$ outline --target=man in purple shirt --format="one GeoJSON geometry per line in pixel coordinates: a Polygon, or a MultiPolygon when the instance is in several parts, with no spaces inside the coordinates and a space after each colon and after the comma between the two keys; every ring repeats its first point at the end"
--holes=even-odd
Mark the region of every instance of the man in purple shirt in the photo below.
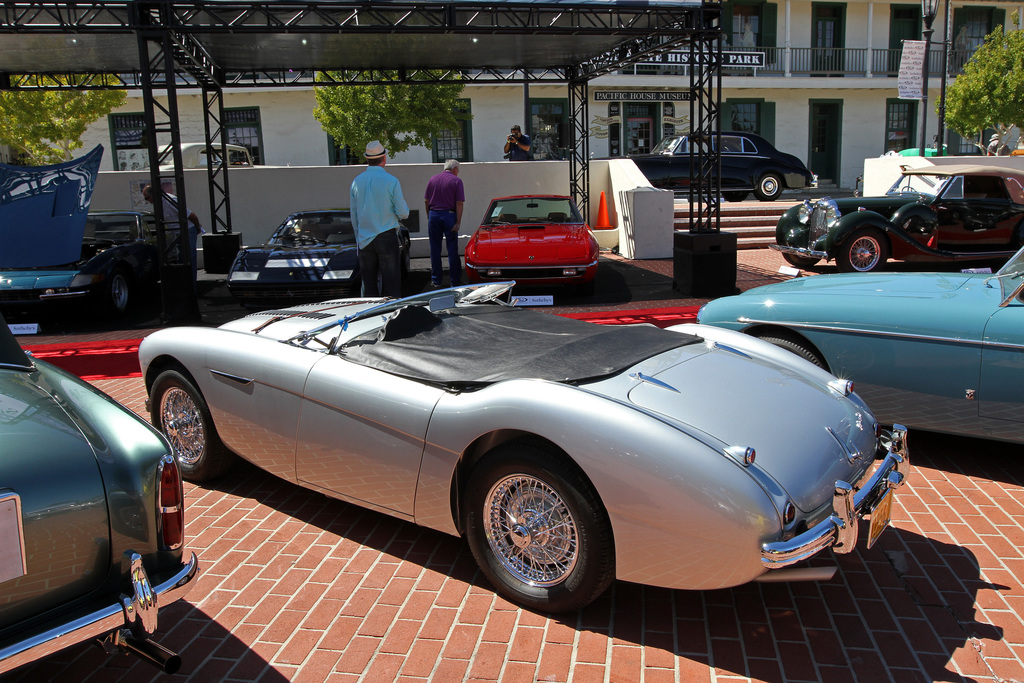
{"type": "Polygon", "coordinates": [[[454,287],[461,283],[461,263],[458,248],[458,236],[465,198],[463,182],[459,177],[459,161],[450,159],[445,162],[443,171],[430,179],[426,188],[424,199],[426,212],[428,217],[428,235],[430,248],[431,270],[431,287],[436,288],[441,287],[443,274],[441,259],[441,248],[442,240],[446,241],[450,283],[454,287]]]}

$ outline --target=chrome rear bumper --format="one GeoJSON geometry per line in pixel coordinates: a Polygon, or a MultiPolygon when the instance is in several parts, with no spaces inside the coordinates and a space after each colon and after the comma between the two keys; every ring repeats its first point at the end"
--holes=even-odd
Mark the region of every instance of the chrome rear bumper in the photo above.
{"type": "Polygon", "coordinates": [[[118,600],[96,611],[43,630],[31,632],[17,642],[0,648],[0,675],[78,643],[101,637],[117,629],[128,629],[135,639],[145,639],[156,630],[158,607],[167,605],[183,597],[189,592],[198,573],[198,560],[195,554],[172,576],[155,587],[151,584],[138,554],[130,553],[132,595],[122,594],[118,600]]]}
{"type": "Polygon", "coordinates": [[[832,515],[811,529],[789,540],[763,544],[761,552],[763,566],[767,569],[779,569],[807,559],[830,546],[837,553],[851,553],[858,541],[858,520],[870,513],[881,498],[890,489],[897,489],[904,484],[910,469],[906,426],[894,425],[886,456],[864,484],[857,490],[849,483],[841,480],[836,482],[832,515]]]}

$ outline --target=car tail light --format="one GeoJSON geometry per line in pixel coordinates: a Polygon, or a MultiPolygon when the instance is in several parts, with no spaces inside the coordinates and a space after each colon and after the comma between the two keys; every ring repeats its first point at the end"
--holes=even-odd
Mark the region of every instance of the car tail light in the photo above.
{"type": "Polygon", "coordinates": [[[181,547],[183,543],[184,523],[184,500],[182,482],[177,462],[172,455],[165,455],[160,464],[158,474],[159,494],[157,503],[160,523],[161,545],[163,549],[175,550],[181,547]]]}

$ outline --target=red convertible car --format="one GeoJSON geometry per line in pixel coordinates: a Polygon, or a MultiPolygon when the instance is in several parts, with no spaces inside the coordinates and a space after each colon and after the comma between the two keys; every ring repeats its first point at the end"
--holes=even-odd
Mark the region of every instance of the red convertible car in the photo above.
{"type": "Polygon", "coordinates": [[[466,276],[469,283],[513,280],[524,285],[575,285],[581,294],[593,294],[597,269],[599,245],[571,197],[558,195],[527,195],[497,198],[493,199],[478,229],[472,236],[465,249],[466,276]]]}

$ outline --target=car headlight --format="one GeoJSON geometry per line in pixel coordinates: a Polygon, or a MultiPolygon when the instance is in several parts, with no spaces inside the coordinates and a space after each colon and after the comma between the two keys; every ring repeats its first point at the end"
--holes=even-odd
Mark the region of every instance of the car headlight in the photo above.
{"type": "Polygon", "coordinates": [[[229,281],[254,281],[258,279],[259,275],[259,271],[235,271],[230,274],[229,281]]]}
{"type": "Polygon", "coordinates": [[[355,270],[349,270],[330,270],[326,271],[321,279],[328,280],[346,280],[351,278],[355,270]]]}
{"type": "Polygon", "coordinates": [[[809,200],[804,199],[798,210],[798,219],[801,224],[805,224],[809,221],[813,208],[809,200]]]}
{"type": "Polygon", "coordinates": [[[837,206],[834,202],[830,201],[825,204],[825,214],[826,226],[830,229],[834,227],[839,221],[841,215],[837,206]]]}
{"type": "Polygon", "coordinates": [[[79,273],[74,276],[68,287],[69,289],[89,286],[103,282],[104,278],[104,274],[89,274],[79,273]]]}

